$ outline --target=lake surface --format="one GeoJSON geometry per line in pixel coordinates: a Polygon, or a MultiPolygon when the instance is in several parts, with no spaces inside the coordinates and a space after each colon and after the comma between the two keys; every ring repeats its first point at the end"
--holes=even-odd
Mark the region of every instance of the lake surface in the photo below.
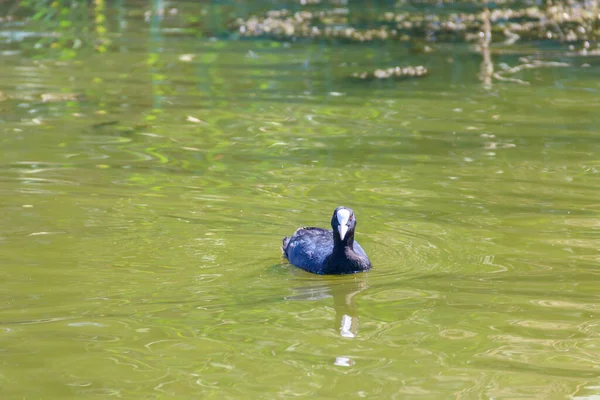
{"type": "MultiPolygon", "coordinates": [[[[294,398],[473,399],[557,398],[596,399],[600,397],[600,62],[597,57],[568,57],[561,49],[545,50],[544,59],[569,63],[569,67],[534,69],[518,76],[532,84],[496,83],[486,90],[478,78],[481,58],[470,45],[439,43],[431,53],[419,53],[400,43],[343,44],[320,41],[241,40],[222,34],[228,17],[250,13],[248,5],[202,6],[187,2],[177,15],[160,19],[144,16],[145,3],[107,5],[106,31],[94,28],[92,17],[80,31],[82,43],[68,41],[69,27],[59,41],[51,41],[58,17],[27,21],[18,18],[0,23],[0,208],[3,218],[0,227],[0,391],[3,399],[159,398],[256,399],[294,398]],[[280,254],[281,239],[303,225],[328,227],[333,209],[340,204],[354,208],[358,222],[356,236],[375,266],[369,273],[332,277],[310,275],[287,264],[280,254]],[[397,65],[426,65],[429,77],[396,81],[352,81],[350,73],[397,65]],[[181,15],[194,9],[218,29],[182,28],[181,15]]],[[[539,50],[525,44],[493,59],[511,65],[539,50]]]]}

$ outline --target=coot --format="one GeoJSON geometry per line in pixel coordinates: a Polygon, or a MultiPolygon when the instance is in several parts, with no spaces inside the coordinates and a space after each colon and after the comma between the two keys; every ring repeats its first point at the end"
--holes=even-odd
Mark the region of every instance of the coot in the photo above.
{"type": "Polygon", "coordinates": [[[367,255],[360,245],[354,241],[354,236],[356,224],[356,219],[352,210],[345,207],[339,207],[334,210],[331,221],[333,231],[314,227],[301,227],[290,237],[284,237],[282,251],[290,263],[309,272],[317,274],[348,274],[365,271],[371,269],[371,264],[367,255]]]}

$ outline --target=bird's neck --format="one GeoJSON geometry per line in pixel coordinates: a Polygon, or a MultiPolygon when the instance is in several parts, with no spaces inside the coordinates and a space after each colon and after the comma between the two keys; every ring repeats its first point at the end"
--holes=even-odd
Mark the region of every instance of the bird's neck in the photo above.
{"type": "Polygon", "coordinates": [[[343,253],[347,247],[352,250],[353,250],[354,239],[354,235],[352,233],[348,233],[344,240],[340,239],[339,235],[334,234],[334,247],[333,252],[336,253],[343,253]]]}
{"type": "Polygon", "coordinates": [[[353,247],[354,241],[354,235],[347,236],[343,241],[336,235],[334,235],[334,246],[332,254],[329,257],[326,263],[327,274],[342,274],[358,272],[362,270],[358,256],[354,251],[353,247]]]}

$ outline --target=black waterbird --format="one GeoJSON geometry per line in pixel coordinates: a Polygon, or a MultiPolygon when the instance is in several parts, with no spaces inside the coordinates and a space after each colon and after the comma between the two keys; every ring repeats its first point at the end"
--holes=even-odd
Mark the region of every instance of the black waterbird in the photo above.
{"type": "Polygon", "coordinates": [[[332,230],[313,227],[301,227],[290,237],[284,237],[282,251],[291,264],[312,273],[319,274],[350,274],[370,270],[371,262],[363,249],[354,239],[356,224],[356,219],[352,210],[345,207],[339,207],[334,210],[331,221],[332,230]]]}

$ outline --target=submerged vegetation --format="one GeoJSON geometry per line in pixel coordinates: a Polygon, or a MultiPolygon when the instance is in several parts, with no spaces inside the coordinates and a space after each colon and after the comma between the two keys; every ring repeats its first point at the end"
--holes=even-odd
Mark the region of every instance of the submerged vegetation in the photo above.
{"type": "MultiPolygon", "coordinates": [[[[162,27],[200,37],[211,37],[235,40],[241,38],[267,39],[281,42],[324,41],[335,46],[388,42],[410,47],[412,51],[426,55],[449,43],[468,44],[473,52],[481,54],[482,61],[480,78],[487,87],[494,81],[528,84],[525,80],[511,77],[524,69],[568,66],[571,57],[600,56],[600,0],[577,1],[573,0],[502,0],[491,2],[472,0],[401,0],[386,2],[351,2],[347,0],[290,0],[267,3],[243,1],[234,4],[218,4],[190,6],[184,2],[153,2],[150,8],[131,8],[120,15],[142,18],[150,26],[149,35],[155,35],[162,27]],[[519,65],[494,64],[494,55],[513,52],[516,48],[527,49],[519,65]]],[[[88,3],[69,0],[41,1],[14,1],[0,21],[10,21],[22,18],[50,21],[51,30],[40,36],[37,46],[60,50],[62,59],[71,59],[86,48],[101,53],[118,49],[118,26],[107,13],[104,0],[88,3]]],[[[410,66],[397,60],[389,65],[380,63],[369,70],[348,71],[348,77],[359,80],[421,78],[435,73],[427,64],[410,66]]],[[[149,56],[154,61],[158,54],[149,56]]]]}
{"type": "Polygon", "coordinates": [[[380,79],[395,78],[418,77],[422,77],[426,76],[428,72],[427,68],[422,66],[410,67],[401,67],[398,66],[390,68],[384,69],[379,69],[372,71],[357,72],[350,75],[354,78],[365,79],[380,79]]]}
{"type": "Polygon", "coordinates": [[[230,25],[231,29],[238,30],[240,35],[250,37],[265,37],[283,40],[287,39],[314,38],[339,39],[352,42],[365,42],[377,40],[396,40],[407,41],[419,37],[425,37],[430,41],[478,41],[487,17],[492,23],[492,32],[496,40],[511,43],[521,40],[551,40],[570,43],[580,41],[597,42],[600,32],[600,6],[598,1],[570,1],[556,2],[546,1],[543,6],[531,5],[527,2],[506,1],[502,4],[504,8],[490,9],[489,17],[483,16],[488,8],[486,2],[474,1],[431,1],[400,1],[396,6],[396,11],[383,10],[379,12],[368,11],[357,13],[346,7],[336,7],[310,11],[305,9],[294,12],[287,9],[272,10],[260,15],[252,15],[246,18],[237,18],[230,25]],[[433,2],[437,6],[415,8],[416,5],[426,5],[433,2]],[[463,11],[451,11],[461,5],[463,11]],[[464,5],[469,5],[469,11],[464,11],[464,5]]]}
{"type": "MultiPolygon", "coordinates": [[[[599,0],[583,1],[552,1],[538,2],[507,0],[493,3],[497,8],[493,8],[486,2],[472,0],[452,1],[403,0],[396,3],[394,10],[356,10],[339,1],[307,1],[301,0],[302,9],[295,11],[283,8],[243,18],[237,18],[229,24],[229,28],[243,37],[267,38],[277,40],[317,39],[334,41],[340,44],[382,41],[420,42],[424,53],[433,51],[436,44],[446,42],[462,42],[475,44],[474,50],[481,53],[483,58],[481,78],[488,86],[493,80],[528,84],[523,80],[506,77],[524,69],[569,66],[563,62],[548,62],[541,60],[528,60],[515,67],[506,67],[495,73],[492,61],[492,44],[504,49],[523,42],[548,43],[555,45],[569,44],[566,56],[600,55],[600,4],[599,0]]],[[[425,66],[383,67],[377,70],[351,73],[351,77],[363,79],[379,79],[427,76],[429,71],[425,66]]]]}

